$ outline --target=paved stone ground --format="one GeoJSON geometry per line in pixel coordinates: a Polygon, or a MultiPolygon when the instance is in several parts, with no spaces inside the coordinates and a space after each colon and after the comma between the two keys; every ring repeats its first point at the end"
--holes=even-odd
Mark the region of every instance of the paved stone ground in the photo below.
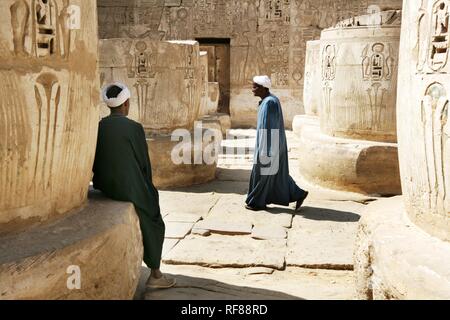
{"type": "Polygon", "coordinates": [[[140,284],[135,299],[163,300],[168,299],[234,299],[353,299],[355,295],[353,272],[353,253],[358,223],[366,203],[376,199],[354,194],[331,191],[308,185],[299,174],[297,160],[301,153],[296,149],[297,141],[293,132],[287,132],[290,149],[290,170],[293,177],[301,187],[311,192],[301,211],[296,213],[292,208],[272,206],[265,212],[251,212],[245,209],[244,205],[252,163],[255,130],[231,130],[236,139],[224,140],[224,146],[235,150],[235,155],[221,155],[219,162],[218,179],[212,183],[188,188],[160,192],[161,207],[167,229],[163,255],[162,271],[177,277],[178,283],[175,288],[167,290],[145,291],[145,283],[150,271],[143,266],[140,284]]]}

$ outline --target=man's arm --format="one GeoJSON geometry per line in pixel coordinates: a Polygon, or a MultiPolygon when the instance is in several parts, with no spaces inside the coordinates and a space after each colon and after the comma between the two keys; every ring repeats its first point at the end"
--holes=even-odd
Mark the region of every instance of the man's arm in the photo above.
{"type": "Polygon", "coordinates": [[[280,124],[279,117],[280,117],[279,108],[278,104],[274,100],[269,100],[264,107],[262,111],[262,121],[261,128],[264,129],[261,133],[260,139],[262,148],[262,154],[270,157],[274,155],[274,151],[278,154],[278,150],[272,150],[272,146],[279,149],[280,124]]]}
{"type": "Polygon", "coordinates": [[[143,174],[151,179],[152,175],[151,164],[149,156],[148,147],[146,140],[145,132],[141,124],[135,123],[132,137],[131,142],[133,149],[141,170],[143,174]]]}

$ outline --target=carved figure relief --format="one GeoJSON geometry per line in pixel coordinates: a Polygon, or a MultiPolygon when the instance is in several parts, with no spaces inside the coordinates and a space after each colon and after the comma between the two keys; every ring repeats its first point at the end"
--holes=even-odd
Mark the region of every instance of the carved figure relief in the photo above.
{"type": "Polygon", "coordinates": [[[77,13],[72,6],[66,6],[60,9],[55,0],[18,0],[10,6],[11,16],[11,24],[13,32],[13,37],[14,53],[18,56],[33,56],[37,58],[43,58],[51,56],[59,56],[65,58],[69,57],[70,49],[70,34],[72,29],[76,29],[76,27],[71,28],[77,21],[73,21],[74,17],[77,13]]]}
{"type": "Polygon", "coordinates": [[[196,83],[195,74],[195,68],[193,62],[194,52],[194,48],[191,46],[187,46],[186,50],[187,50],[186,56],[185,71],[185,80],[187,91],[189,107],[191,107],[191,108],[195,106],[195,92],[197,87],[196,83]]]}
{"type": "Polygon", "coordinates": [[[333,80],[335,79],[336,71],[336,50],[334,45],[327,45],[324,49],[322,61],[322,79],[325,80],[333,80]]]}
{"type": "Polygon", "coordinates": [[[435,71],[442,69],[447,63],[448,55],[449,35],[450,37],[449,28],[449,5],[448,0],[440,0],[435,3],[433,7],[432,14],[432,23],[430,44],[429,61],[430,68],[435,71]]]}
{"type": "Polygon", "coordinates": [[[387,111],[386,98],[388,91],[387,89],[383,88],[381,82],[374,82],[369,89],[367,89],[370,105],[371,118],[372,122],[371,126],[374,130],[380,127],[382,123],[382,118],[383,114],[387,111]]]}
{"type": "Polygon", "coordinates": [[[139,119],[144,122],[147,118],[147,112],[150,106],[150,102],[153,102],[155,98],[155,92],[157,81],[149,81],[145,79],[141,78],[136,81],[134,85],[137,94],[138,104],[138,109],[139,119]]]}
{"type": "Polygon", "coordinates": [[[25,0],[21,0],[15,2],[10,8],[12,20],[11,22],[12,24],[13,37],[14,47],[15,54],[21,56],[26,56],[27,54],[25,47],[26,38],[29,34],[29,25],[30,9],[28,4],[25,0]]]}
{"type": "Polygon", "coordinates": [[[57,30],[58,27],[57,22],[58,9],[54,0],[35,0],[33,3],[33,9],[34,33],[37,55],[39,57],[45,57],[54,54],[59,47],[58,43],[57,30]]]}
{"type": "Polygon", "coordinates": [[[206,91],[207,85],[206,76],[207,78],[207,73],[206,66],[202,65],[201,68],[201,75],[202,83],[206,85],[201,86],[203,87],[202,88],[201,94],[202,96],[206,96],[207,92],[206,91]]]}
{"type": "Polygon", "coordinates": [[[37,78],[35,86],[35,95],[37,110],[38,129],[36,137],[36,144],[37,148],[34,163],[34,184],[35,188],[42,187],[42,191],[47,190],[51,185],[51,181],[56,143],[56,133],[58,114],[60,108],[61,94],[61,87],[56,76],[50,73],[44,73],[37,78]]]}
{"type": "Polygon", "coordinates": [[[155,93],[157,82],[154,78],[156,74],[154,70],[155,58],[150,47],[149,49],[145,41],[137,41],[134,47],[134,54],[130,54],[129,58],[128,73],[128,78],[135,78],[136,80],[134,87],[136,91],[136,95],[138,102],[139,120],[145,123],[147,115],[147,110],[150,106],[151,102],[154,101],[155,93]]]}
{"type": "Polygon", "coordinates": [[[147,44],[143,41],[138,41],[135,46],[135,50],[134,55],[130,56],[132,61],[128,69],[128,74],[129,78],[152,78],[155,76],[155,72],[153,70],[153,57],[151,49],[148,49],[147,44]]]}
{"type": "Polygon", "coordinates": [[[393,50],[390,44],[387,45],[388,49],[386,51],[385,45],[381,43],[376,43],[372,45],[367,45],[363,52],[362,56],[363,60],[362,64],[363,68],[363,79],[367,81],[377,81],[390,80],[392,77],[394,66],[393,50]]]}
{"type": "Polygon", "coordinates": [[[427,174],[427,179],[429,194],[429,208],[437,208],[440,212],[444,212],[444,201],[447,201],[448,175],[446,164],[449,160],[450,152],[448,145],[450,134],[450,123],[448,120],[448,99],[447,92],[441,83],[434,83],[428,87],[422,102],[421,118],[422,126],[423,139],[422,143],[426,154],[427,174]]]}
{"type": "Polygon", "coordinates": [[[448,54],[450,39],[450,32],[449,28],[450,18],[450,13],[449,0],[437,0],[432,3],[431,9],[431,13],[429,14],[426,7],[426,1],[422,1],[417,20],[418,35],[417,36],[417,71],[420,73],[426,72],[424,73],[444,72],[448,62],[448,54]],[[430,70],[425,70],[426,65],[430,70]]]}
{"type": "Polygon", "coordinates": [[[290,0],[264,0],[264,18],[268,21],[281,21],[288,24],[290,23],[290,0]]]}
{"type": "Polygon", "coordinates": [[[329,82],[325,82],[324,86],[323,87],[323,103],[324,109],[322,114],[327,117],[330,117],[331,113],[331,98],[333,89],[330,84],[329,82]]]}
{"type": "Polygon", "coordinates": [[[427,0],[422,0],[421,8],[419,10],[419,14],[417,22],[418,26],[417,45],[416,43],[417,53],[417,71],[422,72],[424,67],[427,62],[427,55],[428,53],[426,49],[427,47],[426,43],[428,42],[427,38],[428,34],[427,32],[428,28],[427,24],[428,18],[428,13],[424,1],[427,0]]]}
{"type": "Polygon", "coordinates": [[[374,44],[368,44],[364,49],[362,55],[362,73],[364,81],[370,81],[370,84],[366,91],[368,95],[371,117],[371,121],[370,128],[375,129],[380,128],[383,122],[383,116],[387,111],[387,104],[386,99],[392,76],[394,72],[395,64],[393,49],[389,43],[387,46],[381,43],[376,43],[374,44]]]}

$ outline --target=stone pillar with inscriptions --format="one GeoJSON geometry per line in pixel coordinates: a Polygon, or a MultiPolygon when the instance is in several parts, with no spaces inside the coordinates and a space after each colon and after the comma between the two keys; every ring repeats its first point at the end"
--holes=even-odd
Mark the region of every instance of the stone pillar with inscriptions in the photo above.
{"type": "Polygon", "coordinates": [[[303,102],[305,110],[305,115],[298,115],[294,117],[293,126],[293,130],[299,137],[304,127],[312,126],[319,127],[319,109],[321,97],[321,88],[320,55],[320,40],[315,40],[313,41],[308,41],[306,47],[304,82],[303,102]]]}
{"type": "Polygon", "coordinates": [[[99,85],[97,59],[97,13],[95,1],[69,0],[2,0],[0,4],[0,93],[0,299],[132,299],[138,281],[142,256],[141,236],[138,221],[132,205],[105,200],[95,192],[88,193],[95,151],[98,122],[99,85]]]}
{"type": "Polygon", "coordinates": [[[320,42],[320,58],[319,62],[320,84],[314,81],[316,88],[310,90],[317,95],[317,85],[319,85],[321,94],[319,113],[320,127],[312,125],[303,127],[300,138],[301,144],[300,170],[303,177],[310,182],[333,189],[355,192],[370,195],[396,195],[401,193],[396,138],[396,118],[395,113],[397,82],[398,50],[400,35],[400,11],[387,11],[371,15],[361,16],[343,21],[334,27],[323,31],[320,42]]]}
{"type": "Polygon", "coordinates": [[[450,83],[449,47],[450,41],[450,0],[405,0],[400,51],[399,80],[397,107],[399,156],[403,196],[373,204],[361,222],[355,261],[358,291],[360,298],[387,299],[450,299],[450,203],[448,195],[450,188],[450,155],[449,151],[450,131],[450,122],[448,118],[450,83]]]}
{"type": "MultiPolygon", "coordinates": [[[[205,77],[202,78],[202,68],[199,44],[195,41],[161,41],[125,38],[100,40],[100,66],[102,86],[114,81],[120,81],[126,83],[131,90],[132,95],[131,99],[130,118],[142,124],[146,133],[152,167],[153,181],[158,188],[180,187],[207,182],[215,179],[217,162],[205,161],[205,154],[211,149],[209,136],[210,132],[205,128],[199,132],[194,130],[196,123],[201,118],[202,94],[206,94],[205,77]],[[183,140],[180,135],[184,131],[183,140]],[[204,140],[205,135],[209,137],[204,140]]],[[[106,115],[109,111],[104,105],[102,114],[106,115]]]]}

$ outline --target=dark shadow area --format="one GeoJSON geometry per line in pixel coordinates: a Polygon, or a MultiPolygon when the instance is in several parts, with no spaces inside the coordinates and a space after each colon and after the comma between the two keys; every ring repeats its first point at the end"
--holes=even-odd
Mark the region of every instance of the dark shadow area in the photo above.
{"type": "Polygon", "coordinates": [[[323,221],[346,222],[357,222],[361,219],[361,215],[351,212],[334,210],[325,208],[309,207],[301,207],[300,211],[296,211],[292,208],[285,208],[277,207],[275,208],[270,208],[267,211],[273,214],[283,214],[281,213],[291,214],[295,216],[301,216],[306,219],[310,220],[323,221]]]}
{"type": "Polygon", "coordinates": [[[291,214],[295,216],[301,216],[306,219],[318,221],[348,222],[358,222],[362,216],[351,212],[341,211],[331,209],[305,206],[296,212],[293,208],[284,208],[280,207],[270,208],[267,211],[273,214],[291,214]]]}
{"type": "Polygon", "coordinates": [[[227,284],[219,281],[174,274],[169,274],[177,279],[177,284],[174,288],[163,290],[146,290],[145,284],[150,272],[148,268],[142,266],[141,271],[141,276],[138,287],[134,296],[134,300],[222,300],[305,300],[300,298],[280,292],[242,286],[236,286],[227,284]]]}
{"type": "Polygon", "coordinates": [[[361,216],[355,213],[324,208],[310,207],[303,207],[300,211],[295,213],[297,216],[301,216],[305,218],[310,220],[323,221],[346,222],[358,222],[361,218],[361,216]]]}

